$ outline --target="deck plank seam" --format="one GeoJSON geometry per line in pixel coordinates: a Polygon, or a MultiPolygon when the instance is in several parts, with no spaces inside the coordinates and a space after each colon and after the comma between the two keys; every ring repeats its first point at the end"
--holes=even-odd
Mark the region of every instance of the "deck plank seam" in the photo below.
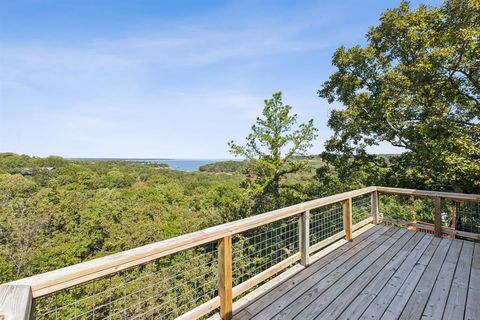
{"type": "MultiPolygon", "coordinates": [[[[368,307],[384,289],[390,282],[393,277],[401,270],[406,268],[410,269],[409,265],[414,266],[418,261],[431,243],[433,236],[429,237],[427,234],[417,233],[422,235],[415,245],[411,252],[415,252],[414,259],[407,253],[402,261],[398,265],[395,269],[388,277],[383,280],[384,282],[378,288],[375,292],[371,292],[368,296],[363,295],[355,298],[342,310],[338,317],[341,318],[343,314],[345,318],[347,318],[347,314],[344,313],[353,306],[355,307],[356,304],[362,306],[363,310],[362,310],[357,314],[355,319],[360,319],[368,307]]],[[[362,291],[367,290],[371,285],[374,286],[378,276],[378,273],[376,277],[372,278],[370,282],[365,286],[362,291]]],[[[348,314],[348,320],[349,319],[353,319],[352,314],[348,314]]],[[[385,270],[385,269],[379,271],[379,273],[385,270]]],[[[397,254],[391,261],[399,254],[397,254]]]]}
{"type": "MultiPolygon", "coordinates": [[[[472,262],[470,271],[470,275],[467,293],[467,297],[465,307],[465,314],[464,314],[466,319],[475,319],[469,317],[469,312],[470,310],[468,308],[469,304],[472,299],[468,297],[470,296],[470,291],[472,287],[472,281],[476,280],[472,278],[472,273],[477,271],[480,275],[480,243],[475,243],[474,251],[472,257],[472,262]],[[478,260],[475,260],[476,256],[478,260]]],[[[479,287],[475,289],[480,292],[480,287],[479,287]]],[[[476,279],[479,283],[480,285],[480,280],[476,279]]],[[[480,317],[480,314],[477,315],[480,317]]],[[[480,307],[479,310],[476,311],[480,311],[480,307]]]]}
{"type": "MultiPolygon", "coordinates": [[[[341,259],[341,257],[348,253],[351,253],[359,246],[365,245],[359,252],[367,247],[376,241],[382,236],[389,232],[395,229],[389,226],[384,226],[364,239],[360,241],[347,243],[345,246],[349,246],[347,250],[341,252],[341,254],[337,256],[320,267],[312,269],[310,269],[316,271],[312,273],[312,275],[326,267],[334,261],[341,259]],[[369,239],[372,242],[364,242],[369,239]]],[[[290,288],[261,309],[257,310],[254,314],[254,318],[261,313],[271,305],[286,295],[296,287],[300,285],[304,282],[308,280],[308,278],[304,278],[294,286],[290,288]]],[[[313,264],[308,268],[312,268],[320,262],[318,261],[313,264]]],[[[325,277],[335,270],[331,270],[323,276],[325,277]]],[[[359,253],[356,252],[352,254],[352,257],[359,253]]],[[[268,294],[265,292],[264,296],[268,294]]],[[[346,260],[347,262],[350,258],[346,260]]],[[[319,281],[323,279],[322,277],[319,281]]]]}
{"type": "MultiPolygon", "coordinates": [[[[375,270],[376,267],[379,270],[374,271],[373,277],[369,280],[366,278],[368,282],[361,288],[360,292],[363,291],[379,272],[381,272],[386,265],[403,249],[414,237],[416,233],[414,232],[406,232],[401,238],[397,239],[397,241],[388,249],[367,267],[367,268],[360,272],[359,276],[341,290],[337,296],[332,300],[332,302],[350,288],[354,286],[358,279],[362,279],[363,275],[372,271],[371,269],[375,270]],[[394,252],[391,258],[388,258],[383,262],[379,265],[376,263],[384,257],[384,253],[388,255],[387,251],[390,250],[401,241],[406,235],[409,238],[403,239],[404,243],[400,245],[397,251],[394,252]]],[[[323,309],[319,311],[315,319],[319,319],[322,315],[330,306],[328,303],[323,309]]],[[[355,292],[359,288],[355,286],[355,292]]],[[[341,310],[341,311],[345,310],[348,305],[341,310]]],[[[349,273],[354,269],[351,269],[347,272],[349,273]]],[[[320,300],[321,296],[320,297],[315,300],[320,300]]],[[[346,273],[344,276],[348,275],[346,273]]]]}
{"type": "MultiPolygon", "coordinates": [[[[433,243],[435,239],[433,236],[426,234],[424,238],[429,238],[429,242],[421,252],[419,252],[419,256],[412,262],[412,267],[407,269],[405,273],[405,276],[402,282],[398,284],[397,290],[396,290],[391,298],[388,303],[383,310],[382,314],[378,315],[381,317],[392,301],[395,297],[398,292],[408,278],[413,269],[418,265],[431,245],[435,245],[432,253],[432,257],[438,246],[433,243]]],[[[403,264],[399,269],[398,268],[385,284],[379,291],[374,298],[358,317],[360,319],[364,319],[365,312],[369,309],[370,305],[373,304],[383,291],[384,290],[389,290],[385,287],[391,283],[392,278],[399,274],[398,273],[403,264]]],[[[427,265],[428,263],[430,261],[427,261],[427,265]]]]}
{"type": "MultiPolygon", "coordinates": [[[[447,307],[448,298],[450,295],[452,287],[453,281],[454,281],[460,259],[460,256],[463,249],[464,243],[465,243],[464,240],[460,240],[462,241],[462,246],[460,250],[459,254],[456,260],[456,263],[450,283],[444,306],[442,313],[442,317],[441,318],[443,319],[445,313],[446,305],[447,307]]],[[[427,303],[428,305],[428,302],[427,303]]]]}
{"type": "MultiPolygon", "coordinates": [[[[464,318],[466,311],[466,307],[468,291],[468,287],[470,279],[471,271],[471,267],[473,259],[473,255],[475,246],[474,243],[471,247],[471,254],[469,254],[469,258],[466,262],[465,266],[468,270],[467,274],[467,278],[465,282],[465,300],[463,304],[462,314],[462,318],[464,318]]],[[[456,269],[452,282],[452,286],[449,293],[447,300],[446,306],[443,314],[441,319],[450,319],[444,315],[447,310],[449,306],[449,302],[452,297],[452,293],[451,291],[456,280],[457,275],[457,271],[456,269]]],[[[467,248],[467,254],[469,250],[470,242],[464,241],[461,254],[460,252],[459,263],[464,253],[464,249],[467,248]]],[[[455,300],[451,303],[454,304],[451,308],[453,308],[452,311],[453,313],[455,309],[455,300]]],[[[461,290],[461,283],[458,288],[457,290],[461,290]]],[[[461,273],[459,277],[461,280],[461,273]]]]}
{"type": "MultiPolygon", "coordinates": [[[[450,290],[451,284],[453,280],[453,276],[457,267],[458,263],[458,258],[463,246],[463,240],[459,240],[455,239],[457,240],[453,240],[449,249],[446,254],[438,273],[436,277],[431,290],[430,290],[428,299],[427,299],[423,309],[421,313],[421,318],[424,319],[428,317],[425,314],[426,308],[428,307],[430,299],[431,298],[435,288],[438,283],[439,278],[442,273],[443,268],[447,266],[445,266],[447,259],[451,257],[450,252],[455,241],[461,241],[461,243],[460,248],[458,252],[457,259],[455,259],[455,268],[452,277],[451,281],[449,283],[449,292],[450,290]]],[[[445,309],[445,305],[443,305],[442,316],[443,318],[443,314],[445,309]]],[[[437,303],[437,308],[439,307],[437,303]]],[[[448,296],[447,294],[447,298],[448,300],[448,296]]]]}
{"type": "MultiPolygon", "coordinates": [[[[388,236],[385,240],[384,242],[392,238],[398,233],[402,233],[402,234],[407,231],[404,229],[400,229],[393,231],[393,233],[388,236]]],[[[298,298],[286,305],[281,311],[274,315],[274,316],[278,316],[279,313],[284,311],[296,301],[298,300],[298,298]]],[[[362,260],[376,250],[379,246],[383,245],[383,243],[382,243],[377,246],[373,248],[372,249],[371,251],[366,253],[365,257],[362,258],[362,260]]],[[[310,304],[309,304],[300,309],[299,312],[294,317],[298,316],[299,313],[303,312],[303,310],[307,308],[310,304]]],[[[332,283],[326,286],[324,290],[325,291],[333,285],[336,283],[332,281],[332,283]]],[[[393,243],[387,247],[386,250],[391,247],[393,243]]],[[[308,287],[307,291],[311,289],[313,286],[309,288],[308,287]]],[[[339,279],[344,276],[340,275],[339,279]]],[[[351,258],[347,260],[350,260],[354,257],[351,257],[351,258]]],[[[356,253],[355,256],[358,254],[360,253],[356,253]]],[[[314,284],[315,286],[318,282],[314,284]]],[[[372,244],[375,245],[376,243],[372,244]]],[[[365,249],[361,250],[364,251],[365,249]]]]}
{"type": "MultiPolygon", "coordinates": [[[[405,305],[400,315],[399,319],[404,319],[405,309],[408,306],[418,287],[418,285],[421,281],[425,273],[432,262],[437,262],[435,261],[430,260],[430,262],[426,269],[425,268],[424,272],[417,283],[409,299],[405,305]]],[[[447,256],[453,242],[454,241],[450,241],[448,249],[446,249],[446,253],[445,254],[442,258],[441,264],[442,266],[447,256]]],[[[427,304],[431,294],[431,289],[428,297],[425,301],[425,303],[422,308],[421,314],[423,314],[425,307],[427,304]]],[[[437,272],[436,273],[435,278],[432,283],[435,283],[437,279],[441,269],[441,267],[439,267],[437,272]]],[[[441,243],[440,241],[439,246],[439,248],[441,243]]]]}
{"type": "MultiPolygon", "coordinates": [[[[434,250],[426,263],[417,280],[413,285],[414,285],[413,291],[409,294],[408,298],[403,306],[401,311],[399,313],[399,317],[403,312],[405,307],[413,294],[418,283],[421,280],[438,250],[440,247],[440,243],[443,241],[438,241],[434,250]]],[[[399,294],[404,286],[408,284],[410,277],[415,270],[415,267],[410,270],[410,271],[408,275],[404,280],[402,284],[397,291],[397,292],[390,301],[390,302],[383,312],[379,317],[379,319],[383,319],[386,317],[386,313],[390,310],[390,307],[395,300],[399,295],[399,294]]]]}

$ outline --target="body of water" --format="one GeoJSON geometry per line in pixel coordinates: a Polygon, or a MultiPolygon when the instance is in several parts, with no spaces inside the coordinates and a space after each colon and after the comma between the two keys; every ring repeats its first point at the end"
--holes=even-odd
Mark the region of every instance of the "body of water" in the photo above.
{"type": "Polygon", "coordinates": [[[160,163],[167,164],[171,168],[175,170],[182,171],[192,172],[193,171],[198,171],[200,167],[206,164],[214,163],[220,161],[224,161],[219,159],[127,159],[133,161],[145,162],[150,163],[160,163]]]}
{"type": "Polygon", "coordinates": [[[82,161],[129,161],[149,163],[161,163],[166,164],[172,169],[180,171],[184,171],[189,172],[198,171],[200,167],[204,165],[221,161],[227,161],[227,159],[150,159],[120,158],[67,158],[67,160],[82,161]]]}

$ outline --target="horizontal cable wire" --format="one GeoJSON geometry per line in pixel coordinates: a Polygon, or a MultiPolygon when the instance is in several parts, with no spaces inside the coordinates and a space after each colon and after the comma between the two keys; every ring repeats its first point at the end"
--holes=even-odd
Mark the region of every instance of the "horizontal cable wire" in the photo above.
{"type": "Polygon", "coordinates": [[[34,315],[36,319],[131,319],[135,318],[146,319],[172,319],[212,299],[218,295],[218,263],[217,242],[216,241],[165,257],[98,279],[87,282],[81,285],[59,291],[49,295],[34,299],[34,315]]]}
{"type": "Polygon", "coordinates": [[[355,224],[360,222],[370,217],[371,215],[371,194],[367,194],[352,198],[352,224],[355,224]]]}
{"type": "Polygon", "coordinates": [[[313,245],[339,232],[343,231],[343,208],[342,203],[335,203],[333,204],[327,205],[310,211],[310,245],[313,245]]]}
{"type": "Polygon", "coordinates": [[[456,229],[462,231],[480,234],[480,202],[455,202],[456,216],[456,229]]]}
{"type": "Polygon", "coordinates": [[[264,226],[238,234],[234,235],[232,239],[233,261],[232,274],[234,286],[238,285],[243,282],[264,271],[298,252],[299,248],[298,229],[298,217],[293,217],[280,220],[264,226]]]}

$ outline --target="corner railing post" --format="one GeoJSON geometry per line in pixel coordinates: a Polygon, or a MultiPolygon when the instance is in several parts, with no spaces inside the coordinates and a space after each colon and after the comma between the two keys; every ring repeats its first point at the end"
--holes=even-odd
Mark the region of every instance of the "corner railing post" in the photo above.
{"type": "Polygon", "coordinates": [[[378,224],[379,222],[379,210],[378,193],[379,192],[375,191],[371,193],[371,214],[373,218],[373,222],[374,224],[378,224]]]}
{"type": "Polygon", "coordinates": [[[12,319],[19,320],[28,320],[31,318],[32,296],[31,287],[26,285],[0,285],[0,319],[8,320],[12,319]]]}
{"type": "Polygon", "coordinates": [[[348,241],[352,241],[352,198],[349,198],[343,201],[343,220],[345,235],[346,240],[348,241]]]}
{"type": "Polygon", "coordinates": [[[299,221],[299,249],[301,256],[300,264],[304,266],[308,266],[310,262],[309,261],[310,238],[309,233],[309,229],[310,211],[308,210],[300,214],[299,221]]]}
{"type": "Polygon", "coordinates": [[[435,237],[442,237],[442,226],[441,207],[441,197],[435,197],[434,200],[434,205],[435,209],[434,216],[434,233],[435,237]]]}
{"type": "Polygon", "coordinates": [[[219,254],[219,287],[220,309],[220,315],[223,320],[227,320],[232,318],[232,307],[233,303],[232,284],[232,236],[227,236],[219,240],[218,252],[219,254]]]}

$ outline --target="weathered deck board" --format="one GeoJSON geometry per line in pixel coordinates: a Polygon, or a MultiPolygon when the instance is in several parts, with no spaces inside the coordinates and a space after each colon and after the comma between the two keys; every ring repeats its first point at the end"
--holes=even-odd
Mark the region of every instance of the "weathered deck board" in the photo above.
{"type": "Polygon", "coordinates": [[[341,319],[358,319],[377,295],[386,285],[396,273],[404,270],[408,270],[410,271],[419,258],[429,245],[433,237],[432,235],[417,233],[412,239],[409,244],[409,246],[405,246],[377,275],[361,293],[357,297],[352,299],[352,301],[339,317],[341,319]]]}
{"type": "Polygon", "coordinates": [[[396,241],[384,252],[378,252],[378,255],[373,254],[363,260],[332,286],[319,298],[315,302],[311,304],[298,315],[302,318],[317,318],[316,317],[333,319],[337,317],[344,307],[348,305],[348,302],[355,298],[364,287],[405,245],[413,236],[416,233],[412,231],[405,231],[398,240],[393,237],[391,239],[396,241]],[[335,299],[341,295],[342,299],[335,299]],[[309,315],[305,317],[303,315],[309,315]]]}
{"type": "Polygon", "coordinates": [[[423,234],[392,227],[376,226],[353,241],[343,245],[322,258],[251,301],[241,309],[234,311],[234,319],[381,319],[419,319],[423,318],[438,319],[480,319],[480,244],[464,240],[445,238],[440,239],[428,234],[423,234]]]}
{"type": "Polygon", "coordinates": [[[464,317],[470,275],[471,265],[474,247],[474,243],[469,241],[464,241],[461,254],[460,255],[452,284],[443,316],[445,320],[464,317]]]}
{"type": "Polygon", "coordinates": [[[255,315],[265,308],[269,307],[273,301],[280,297],[295,287],[300,286],[303,281],[308,278],[310,282],[316,279],[315,274],[319,276],[323,274],[328,274],[330,270],[344,262],[362,248],[367,246],[385,232],[392,228],[378,225],[362,234],[351,242],[347,243],[320,260],[311,265],[302,272],[289,279],[275,288],[275,289],[262,296],[257,299],[255,304],[247,305],[244,309],[246,311],[239,310],[238,314],[248,312],[251,316],[255,315]]]}
{"type": "Polygon", "coordinates": [[[421,319],[441,319],[444,311],[455,272],[463,244],[464,241],[461,240],[453,242],[442,266],[439,274],[435,282],[426,306],[421,319]]]}
{"type": "Polygon", "coordinates": [[[480,243],[476,243],[475,246],[472,262],[470,275],[468,295],[465,313],[465,319],[471,320],[480,319],[480,243]]]}
{"type": "Polygon", "coordinates": [[[402,313],[399,318],[403,320],[414,319],[418,319],[418,315],[423,313],[428,300],[436,282],[436,280],[445,260],[449,253],[455,254],[461,247],[461,242],[457,241],[451,241],[451,245],[439,246],[435,255],[438,253],[438,258],[434,257],[430,262],[427,268],[422,276],[410,298],[404,308],[402,313]]]}
{"type": "MultiPolygon", "coordinates": [[[[276,314],[269,314],[267,318],[272,319],[290,319],[298,315],[304,308],[309,306],[320,296],[339,280],[347,272],[366,259],[373,256],[379,256],[389,249],[404,232],[396,231],[395,230],[391,236],[386,233],[384,238],[383,235],[378,239],[380,243],[375,242],[373,246],[369,246],[366,250],[363,250],[345,263],[337,268],[331,273],[306,291],[304,291],[292,301],[292,296],[288,295],[284,296],[285,300],[289,302],[283,302],[283,307],[280,313],[276,314]]],[[[311,319],[309,316],[301,318],[304,319],[311,319]]],[[[303,290],[303,288],[298,289],[303,290]]]]}
{"type": "MultiPolygon", "coordinates": [[[[369,304],[363,314],[360,318],[364,320],[371,319],[380,319],[392,301],[400,290],[404,291],[408,287],[407,283],[411,282],[416,284],[421,275],[428,264],[438,246],[438,245],[441,240],[438,238],[433,238],[425,251],[420,256],[416,262],[413,255],[410,256],[413,261],[413,267],[410,265],[398,270],[390,280],[376,296],[372,303],[369,304]]],[[[409,294],[402,294],[408,301],[409,294]]]]}
{"type": "MultiPolygon", "coordinates": [[[[347,263],[356,263],[351,261],[361,261],[366,253],[374,249],[382,242],[389,237],[391,233],[395,232],[395,228],[388,228],[377,237],[373,238],[373,242],[363,241],[357,243],[354,247],[354,249],[349,251],[333,260],[322,268],[321,268],[311,275],[298,280],[302,281],[306,279],[307,280],[297,284],[294,278],[295,283],[291,282],[293,285],[282,295],[275,300],[276,297],[274,293],[265,295],[264,303],[266,307],[260,313],[256,313],[259,308],[246,308],[251,314],[255,315],[254,319],[270,319],[272,315],[274,315],[283,309],[298,297],[302,297],[304,291],[319,283],[324,283],[328,281],[332,282],[336,272],[336,274],[342,274],[338,272],[338,270],[346,267],[347,263]]],[[[306,269],[312,268],[317,264],[314,264],[306,269]]]]}

